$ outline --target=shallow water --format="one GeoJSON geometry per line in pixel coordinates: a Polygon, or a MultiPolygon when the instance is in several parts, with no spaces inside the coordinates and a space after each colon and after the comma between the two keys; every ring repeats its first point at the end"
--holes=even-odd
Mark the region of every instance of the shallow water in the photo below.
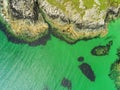
{"type": "Polygon", "coordinates": [[[68,78],[72,83],[72,90],[116,90],[114,83],[108,76],[110,68],[110,66],[114,61],[117,57],[116,54],[116,50],[120,45],[120,29],[119,31],[120,20],[116,20],[118,21],[112,22],[109,26],[109,33],[106,37],[102,38],[98,38],[86,41],[82,41],[82,40],[77,43],[73,45],[71,45],[52,36],[51,40],[49,40],[45,46],[41,45],[33,47],[26,44],[16,44],[9,41],[8,41],[6,36],[0,29],[0,90],[66,90],[68,89],[61,86],[61,82],[64,77],[68,78]],[[83,56],[85,60],[83,61],[89,64],[92,68],[96,76],[96,78],[95,82],[92,82],[85,77],[79,69],[78,66],[83,63],[82,62],[78,62],[77,59],[79,56],[83,56]],[[90,53],[92,48],[99,45],[105,45],[111,40],[113,40],[113,44],[111,47],[109,54],[106,56],[94,56],[90,53]]]}

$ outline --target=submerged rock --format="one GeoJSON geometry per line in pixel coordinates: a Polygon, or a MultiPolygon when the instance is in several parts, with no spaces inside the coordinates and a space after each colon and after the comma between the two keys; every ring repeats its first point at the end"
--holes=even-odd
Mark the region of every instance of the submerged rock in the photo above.
{"type": "Polygon", "coordinates": [[[86,63],[84,63],[79,66],[79,67],[83,74],[91,81],[95,81],[95,75],[90,65],[86,63]]]}
{"type": "Polygon", "coordinates": [[[68,90],[71,90],[72,86],[72,85],[71,81],[64,77],[61,83],[62,86],[66,88],[68,88],[68,90]]]}
{"type": "Polygon", "coordinates": [[[78,61],[80,62],[84,61],[84,57],[80,56],[79,58],[78,56],[78,61]]]}
{"type": "Polygon", "coordinates": [[[90,0],[86,1],[82,0],[56,0],[1,0],[0,3],[0,21],[5,24],[7,23],[6,28],[7,26],[7,31],[11,33],[14,37],[21,39],[27,42],[31,42],[35,41],[40,38],[41,38],[47,34],[48,34],[48,28],[52,33],[52,34],[68,42],[69,43],[74,43],[79,40],[81,39],[85,39],[97,37],[97,36],[102,37],[106,35],[108,31],[107,28],[108,23],[112,20],[117,18],[120,17],[120,1],[109,0],[103,1],[105,0],[97,0],[99,1],[94,0],[90,0]]]}
{"type": "Polygon", "coordinates": [[[105,45],[106,46],[101,45],[94,47],[91,51],[92,55],[99,56],[101,56],[108,55],[110,48],[113,43],[113,41],[109,41],[109,43],[105,45]]]}

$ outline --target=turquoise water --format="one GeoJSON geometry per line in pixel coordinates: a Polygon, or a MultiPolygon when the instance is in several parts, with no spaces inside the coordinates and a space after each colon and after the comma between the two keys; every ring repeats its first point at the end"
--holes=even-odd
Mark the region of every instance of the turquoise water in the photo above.
{"type": "Polygon", "coordinates": [[[77,43],[73,45],[71,45],[52,36],[51,40],[49,40],[45,46],[40,45],[35,47],[32,47],[26,44],[15,44],[7,40],[7,38],[5,34],[1,31],[0,32],[0,90],[47,90],[46,87],[50,90],[67,90],[67,88],[62,87],[61,84],[61,80],[65,77],[69,79],[72,83],[72,90],[116,90],[114,83],[108,76],[110,68],[110,66],[114,61],[117,57],[116,54],[116,50],[120,45],[120,31],[119,27],[120,23],[120,20],[117,20],[117,21],[113,23],[113,21],[109,26],[109,33],[106,37],[99,39],[99,38],[86,41],[80,41],[77,43]],[[78,66],[83,63],[82,62],[78,62],[77,59],[80,56],[84,56],[85,60],[84,62],[90,64],[96,76],[96,78],[95,82],[92,82],[85,77],[79,69],[78,66]],[[100,45],[105,45],[109,41],[113,39],[113,44],[110,50],[109,55],[105,56],[92,56],[90,52],[93,47],[100,45]]]}

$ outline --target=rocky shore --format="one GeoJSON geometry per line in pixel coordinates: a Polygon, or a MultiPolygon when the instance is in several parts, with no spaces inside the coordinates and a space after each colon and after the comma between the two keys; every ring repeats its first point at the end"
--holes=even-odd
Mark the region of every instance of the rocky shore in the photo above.
{"type": "Polygon", "coordinates": [[[82,39],[88,39],[96,37],[101,37],[105,36],[108,32],[107,27],[110,21],[114,20],[119,17],[120,17],[120,1],[107,0],[105,1],[94,0],[90,0],[86,2],[85,0],[73,0],[75,1],[67,0],[9,0],[1,0],[0,3],[0,21],[3,23],[7,23],[7,31],[17,38],[18,38],[27,42],[32,42],[37,40],[43,37],[49,33],[49,31],[55,36],[68,42],[69,43],[74,43],[79,40],[82,39]]]}
{"type": "Polygon", "coordinates": [[[109,75],[110,79],[114,81],[115,87],[116,85],[117,90],[120,90],[120,47],[118,48],[117,49],[117,53],[116,54],[118,57],[112,64],[110,68],[110,72],[109,75]]]}

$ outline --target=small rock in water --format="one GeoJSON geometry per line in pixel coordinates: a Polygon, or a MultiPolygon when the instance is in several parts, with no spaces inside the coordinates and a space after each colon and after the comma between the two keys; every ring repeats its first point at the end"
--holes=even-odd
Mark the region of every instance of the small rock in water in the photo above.
{"type": "Polygon", "coordinates": [[[83,74],[91,81],[95,81],[95,75],[90,65],[86,63],[84,63],[79,66],[79,67],[83,74]]]}
{"type": "Polygon", "coordinates": [[[68,88],[68,90],[71,90],[72,85],[71,81],[64,77],[61,83],[62,86],[68,88]]]}
{"type": "Polygon", "coordinates": [[[78,61],[80,62],[84,61],[84,57],[80,56],[79,58],[78,56],[78,61]]]}
{"type": "Polygon", "coordinates": [[[107,46],[103,46],[99,45],[101,46],[94,47],[91,52],[93,56],[94,55],[97,56],[101,56],[108,55],[109,48],[107,46]]]}
{"type": "Polygon", "coordinates": [[[108,55],[110,48],[113,43],[112,39],[111,41],[107,42],[109,43],[105,45],[101,45],[94,47],[91,51],[92,55],[99,56],[101,56],[108,55]]]}
{"type": "Polygon", "coordinates": [[[110,48],[111,45],[113,45],[113,41],[112,40],[108,42],[109,43],[105,45],[110,48]]]}

